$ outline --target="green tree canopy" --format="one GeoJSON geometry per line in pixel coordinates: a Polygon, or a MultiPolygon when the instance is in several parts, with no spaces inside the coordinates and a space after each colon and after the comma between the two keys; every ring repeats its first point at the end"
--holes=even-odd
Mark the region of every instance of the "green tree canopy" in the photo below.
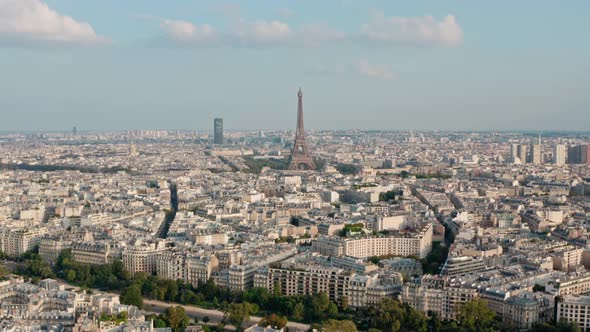
{"type": "Polygon", "coordinates": [[[121,293],[120,299],[121,303],[133,305],[141,309],[143,308],[143,298],[140,287],[136,284],[133,284],[129,287],[124,289],[121,293]]]}
{"type": "Polygon", "coordinates": [[[487,301],[477,298],[468,302],[461,304],[458,311],[457,320],[460,326],[470,331],[493,331],[494,320],[496,313],[488,307],[487,301]]]}
{"type": "Polygon", "coordinates": [[[184,308],[181,306],[175,306],[173,307],[168,307],[164,313],[162,318],[171,329],[176,332],[178,331],[182,331],[189,325],[190,319],[186,313],[184,308]]]}
{"type": "Polygon", "coordinates": [[[256,313],[258,310],[258,305],[247,302],[243,302],[241,303],[232,303],[228,305],[224,313],[224,320],[234,326],[238,331],[242,331],[242,324],[250,319],[250,315],[256,313]]]}
{"type": "Polygon", "coordinates": [[[288,321],[286,317],[281,317],[273,313],[271,314],[266,316],[260,321],[258,325],[263,327],[270,326],[274,328],[278,328],[280,329],[286,326],[288,321]]]}
{"type": "Polygon", "coordinates": [[[329,319],[323,324],[322,329],[325,332],[357,332],[357,328],[354,322],[349,320],[341,320],[329,319]]]}

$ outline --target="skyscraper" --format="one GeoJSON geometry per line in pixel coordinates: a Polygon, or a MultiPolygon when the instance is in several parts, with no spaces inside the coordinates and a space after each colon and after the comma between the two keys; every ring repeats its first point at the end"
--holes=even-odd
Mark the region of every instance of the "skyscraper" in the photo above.
{"type": "Polygon", "coordinates": [[[215,118],[214,121],[214,144],[224,144],[223,127],[223,119],[221,118],[215,118]]]}
{"type": "Polygon", "coordinates": [[[289,167],[290,170],[315,170],[316,166],[310,153],[306,142],[305,135],[303,116],[302,96],[303,96],[301,89],[299,89],[298,94],[298,106],[297,125],[293,147],[291,155],[291,159],[289,167]]]}
{"type": "Polygon", "coordinates": [[[520,160],[522,164],[526,164],[527,162],[527,151],[528,145],[522,144],[519,147],[518,155],[520,160]]]}
{"type": "Polygon", "coordinates": [[[515,163],[518,158],[519,160],[519,145],[515,143],[512,143],[510,147],[511,162],[515,163]]]}
{"type": "Polygon", "coordinates": [[[586,164],[590,163],[590,144],[583,144],[581,145],[573,146],[568,149],[568,164],[586,164]]]}
{"type": "Polygon", "coordinates": [[[531,148],[531,162],[534,164],[541,164],[543,160],[542,159],[541,142],[541,138],[539,134],[538,142],[537,144],[533,144],[531,148]]]}
{"type": "Polygon", "coordinates": [[[566,149],[565,145],[561,144],[557,144],[554,148],[554,154],[553,152],[554,160],[554,164],[557,165],[564,165],[566,161],[566,149]]]}
{"type": "Polygon", "coordinates": [[[539,144],[534,144],[533,146],[532,144],[531,155],[531,162],[534,164],[541,164],[542,162],[541,145],[539,144]]]}

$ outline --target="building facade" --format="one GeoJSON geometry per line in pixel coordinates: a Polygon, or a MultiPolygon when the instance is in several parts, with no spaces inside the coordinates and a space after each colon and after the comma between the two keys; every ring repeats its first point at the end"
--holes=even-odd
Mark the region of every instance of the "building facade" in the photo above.
{"type": "Polygon", "coordinates": [[[326,256],[349,256],[359,258],[366,258],[374,256],[385,256],[389,255],[402,256],[415,256],[421,258],[425,258],[432,248],[432,234],[433,236],[432,224],[426,224],[412,233],[399,234],[390,236],[371,236],[355,238],[334,238],[326,237],[320,238],[312,243],[312,250],[326,256]]]}
{"type": "Polygon", "coordinates": [[[224,144],[223,122],[223,118],[215,118],[214,121],[214,144],[224,144]]]}

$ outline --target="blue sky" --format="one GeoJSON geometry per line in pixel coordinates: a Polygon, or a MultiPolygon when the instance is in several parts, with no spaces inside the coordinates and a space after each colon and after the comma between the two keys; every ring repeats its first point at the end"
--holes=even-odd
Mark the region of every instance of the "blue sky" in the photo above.
{"type": "Polygon", "coordinates": [[[307,129],[461,129],[588,130],[590,126],[590,44],[588,40],[590,1],[355,1],[351,0],[293,1],[119,0],[0,0],[0,130],[66,130],[76,125],[81,129],[211,129],[213,117],[224,117],[226,129],[292,129],[295,124],[298,86],[302,86],[307,129]]]}

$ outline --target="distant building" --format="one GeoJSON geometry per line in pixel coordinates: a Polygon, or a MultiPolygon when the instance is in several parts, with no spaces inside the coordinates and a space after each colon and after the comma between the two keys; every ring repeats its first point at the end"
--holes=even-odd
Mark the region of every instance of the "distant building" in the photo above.
{"type": "Polygon", "coordinates": [[[223,127],[223,119],[221,118],[215,118],[214,121],[214,144],[224,144],[223,127]]]}
{"type": "Polygon", "coordinates": [[[454,276],[475,272],[484,271],[486,267],[482,259],[468,256],[463,256],[459,257],[448,257],[441,271],[441,275],[454,276]]]}
{"type": "Polygon", "coordinates": [[[510,149],[510,156],[511,156],[510,160],[513,162],[515,162],[518,158],[519,160],[519,145],[517,144],[511,144],[510,149]]]}
{"type": "Polygon", "coordinates": [[[565,145],[560,144],[556,144],[554,148],[554,154],[553,152],[554,160],[554,164],[557,165],[564,165],[566,162],[566,149],[565,145]]]}
{"type": "Polygon", "coordinates": [[[576,322],[582,331],[588,331],[590,328],[590,296],[567,295],[562,297],[562,299],[556,303],[556,313],[555,320],[559,322],[560,320],[576,322]]]}
{"type": "Polygon", "coordinates": [[[322,237],[312,242],[312,250],[326,256],[349,256],[359,258],[366,258],[374,256],[383,256],[387,255],[404,256],[416,256],[420,258],[426,257],[432,248],[432,225],[427,223],[413,233],[402,233],[391,236],[371,236],[355,238],[340,238],[322,237]]]}
{"type": "Polygon", "coordinates": [[[0,229],[0,250],[8,256],[11,257],[17,257],[29,250],[40,244],[43,235],[47,233],[47,229],[43,227],[39,228],[34,228],[24,228],[14,229],[6,228],[0,229]]]}
{"type": "Polygon", "coordinates": [[[543,160],[542,159],[541,145],[539,144],[534,144],[532,145],[531,154],[531,162],[534,164],[541,164],[543,160]]]}
{"type": "Polygon", "coordinates": [[[522,164],[526,164],[527,162],[527,152],[528,146],[523,144],[519,146],[518,155],[519,158],[522,164]]]}
{"type": "Polygon", "coordinates": [[[586,164],[590,163],[590,144],[583,144],[581,145],[573,146],[568,149],[568,164],[586,164]]]}
{"type": "Polygon", "coordinates": [[[542,164],[543,162],[542,147],[541,141],[541,137],[540,134],[538,140],[537,144],[532,144],[531,148],[530,159],[531,163],[536,164],[542,164]]]}
{"type": "Polygon", "coordinates": [[[156,257],[156,273],[160,278],[174,280],[182,280],[196,286],[200,283],[205,282],[211,278],[213,272],[218,272],[218,260],[215,255],[194,255],[184,252],[162,251],[156,257]]]}
{"type": "Polygon", "coordinates": [[[76,242],[71,245],[72,256],[75,262],[83,264],[98,265],[102,265],[110,263],[115,259],[111,254],[111,249],[109,243],[96,243],[80,242],[76,242]]]}
{"type": "Polygon", "coordinates": [[[169,249],[164,242],[148,242],[138,241],[136,245],[128,247],[122,254],[122,260],[125,268],[129,273],[133,275],[138,272],[145,272],[149,274],[154,274],[157,270],[157,257],[169,249]]]}

